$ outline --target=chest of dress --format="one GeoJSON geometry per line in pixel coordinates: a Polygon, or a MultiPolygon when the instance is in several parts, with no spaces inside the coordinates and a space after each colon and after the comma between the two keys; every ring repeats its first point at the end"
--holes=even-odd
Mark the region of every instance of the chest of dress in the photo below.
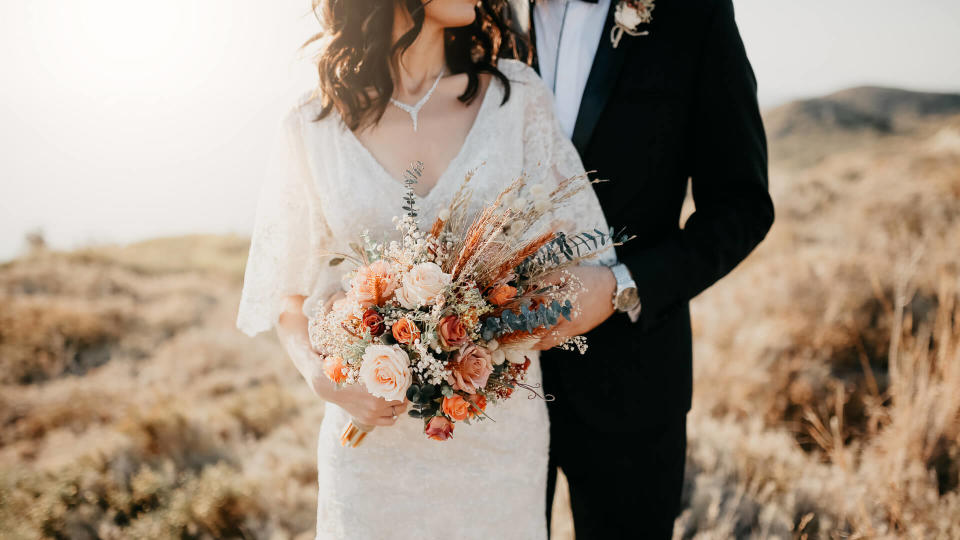
{"type": "MultiPolygon", "coordinates": [[[[365,229],[373,238],[394,236],[395,228],[392,217],[402,215],[406,189],[402,180],[403,171],[387,171],[347,128],[331,117],[306,127],[304,135],[308,169],[319,201],[315,201],[332,233],[340,241],[351,242],[365,229]]],[[[498,96],[488,96],[458,154],[452,159],[429,192],[416,198],[422,223],[428,224],[448,205],[470,171],[475,171],[468,185],[472,193],[471,206],[474,211],[491,200],[521,173],[523,166],[523,128],[519,124],[517,112],[509,103],[500,108],[498,96]]]]}

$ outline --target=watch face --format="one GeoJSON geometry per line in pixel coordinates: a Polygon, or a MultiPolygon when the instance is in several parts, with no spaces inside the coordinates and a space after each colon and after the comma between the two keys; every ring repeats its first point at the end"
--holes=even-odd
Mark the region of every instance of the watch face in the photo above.
{"type": "Polygon", "coordinates": [[[623,290],[617,295],[616,302],[616,309],[620,311],[628,311],[636,306],[639,302],[639,296],[636,288],[632,287],[623,290]]]}

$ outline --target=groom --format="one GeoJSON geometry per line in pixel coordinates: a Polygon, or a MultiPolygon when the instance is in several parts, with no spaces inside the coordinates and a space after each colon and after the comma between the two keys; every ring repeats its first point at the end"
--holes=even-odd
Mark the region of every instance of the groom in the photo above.
{"type": "MultiPolygon", "coordinates": [[[[587,288],[604,299],[584,302],[584,320],[608,320],[588,333],[589,347],[585,357],[553,349],[543,359],[545,390],[557,397],[551,404],[551,481],[560,467],[568,479],[577,538],[669,538],[680,507],[686,445],[686,415],[691,405],[692,381],[691,327],[688,301],[732,270],[764,238],[775,217],[768,191],[766,142],[756,97],[756,82],[737,28],[731,0],[655,0],[612,0],[537,0],[530,4],[531,32],[537,70],[553,92],[560,123],[577,148],[586,169],[609,181],[595,186],[609,224],[637,236],[618,249],[619,267],[584,276],[587,288]],[[689,178],[696,211],[681,226],[680,217],[689,178]]],[[[554,481],[550,482],[547,509],[551,506],[554,481]]]]}

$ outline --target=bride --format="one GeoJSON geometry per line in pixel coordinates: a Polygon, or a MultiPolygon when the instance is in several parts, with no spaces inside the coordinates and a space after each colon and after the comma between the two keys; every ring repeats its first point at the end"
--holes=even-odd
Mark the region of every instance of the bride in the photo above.
{"type": "MultiPolygon", "coordinates": [[[[261,193],[236,325],[250,336],[275,327],[284,348],[315,393],[327,403],[318,439],[318,497],[317,538],[546,538],[545,503],[548,455],[548,417],[545,402],[520,396],[488,411],[493,420],[462,427],[450,441],[438,442],[426,439],[422,421],[406,416],[407,403],[371,397],[359,384],[337,389],[323,373],[323,357],[308,345],[307,319],[342,293],[341,268],[332,268],[321,252],[345,252],[358,233],[366,229],[374,236],[392,233],[405,190],[399,176],[414,161],[424,162],[424,174],[414,188],[423,223],[431,223],[460,186],[467,171],[477,170],[471,182],[474,211],[493,198],[524,170],[533,182],[552,182],[584,172],[573,145],[560,133],[549,92],[532,69],[520,61],[497,58],[517,53],[506,0],[314,0],[325,30],[320,36],[319,91],[302,98],[286,117],[277,155],[261,193]],[[338,440],[343,427],[351,418],[377,427],[358,448],[343,448],[338,440]]],[[[586,189],[552,219],[564,222],[566,231],[607,227],[593,190],[586,189]]],[[[528,383],[535,385],[542,379],[537,354],[531,350],[528,383]]],[[[599,261],[607,265],[614,255],[610,252],[599,261]]]]}

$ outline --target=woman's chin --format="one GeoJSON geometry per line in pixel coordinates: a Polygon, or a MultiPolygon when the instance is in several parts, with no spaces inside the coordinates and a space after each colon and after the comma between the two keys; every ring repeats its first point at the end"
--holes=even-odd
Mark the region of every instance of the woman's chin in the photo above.
{"type": "Polygon", "coordinates": [[[465,2],[461,0],[435,0],[426,5],[426,16],[433,19],[437,25],[446,28],[451,28],[467,26],[473,23],[476,19],[476,2],[465,2]]]}

